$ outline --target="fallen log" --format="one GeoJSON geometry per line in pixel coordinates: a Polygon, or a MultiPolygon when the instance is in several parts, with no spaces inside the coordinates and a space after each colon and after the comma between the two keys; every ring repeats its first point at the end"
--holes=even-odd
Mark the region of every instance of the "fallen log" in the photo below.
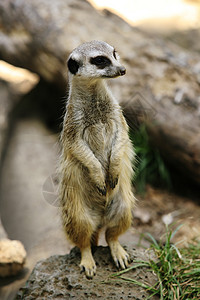
{"type": "Polygon", "coordinates": [[[66,59],[72,49],[83,42],[94,39],[104,40],[114,45],[120,54],[127,69],[127,76],[111,81],[112,89],[124,108],[126,114],[133,127],[136,122],[146,121],[148,130],[152,141],[173,164],[187,176],[200,185],[200,62],[200,56],[195,53],[189,52],[170,42],[146,34],[137,29],[132,27],[123,20],[108,11],[98,12],[86,0],[59,0],[55,1],[41,0],[1,0],[0,5],[0,58],[18,66],[26,68],[38,74],[45,80],[57,85],[64,90],[66,85],[66,59]],[[145,115],[149,115],[145,121],[145,115]]]}

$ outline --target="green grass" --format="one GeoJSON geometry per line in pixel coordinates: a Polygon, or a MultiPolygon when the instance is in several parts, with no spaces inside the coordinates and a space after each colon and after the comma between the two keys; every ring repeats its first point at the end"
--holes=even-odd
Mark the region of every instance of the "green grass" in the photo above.
{"type": "Polygon", "coordinates": [[[188,246],[178,249],[177,245],[172,243],[172,239],[179,228],[174,231],[170,230],[167,226],[166,231],[165,240],[161,239],[159,243],[149,233],[148,236],[152,242],[151,248],[152,248],[156,256],[156,261],[144,261],[136,262],[129,268],[115,274],[119,279],[131,282],[140,286],[148,290],[150,294],[149,299],[154,295],[158,295],[160,300],[173,300],[177,299],[182,300],[195,300],[200,299],[200,241],[196,239],[191,242],[188,246]],[[154,286],[150,286],[145,283],[134,280],[124,275],[139,267],[148,267],[150,271],[157,275],[158,281],[154,286]]]}
{"type": "Polygon", "coordinates": [[[136,191],[139,193],[144,193],[145,189],[147,183],[166,188],[168,189],[171,188],[171,183],[170,174],[168,169],[158,149],[152,146],[145,126],[143,123],[136,132],[130,131],[130,137],[133,143],[136,155],[136,161],[135,170],[134,183],[136,187],[136,191]]]}

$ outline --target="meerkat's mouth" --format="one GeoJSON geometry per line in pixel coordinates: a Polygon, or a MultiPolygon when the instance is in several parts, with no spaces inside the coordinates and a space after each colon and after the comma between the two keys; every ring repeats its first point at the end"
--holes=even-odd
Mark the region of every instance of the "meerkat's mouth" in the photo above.
{"type": "Polygon", "coordinates": [[[113,75],[105,75],[101,77],[104,78],[112,78],[110,79],[115,78],[116,78],[124,75],[125,74],[117,74],[113,75]]]}

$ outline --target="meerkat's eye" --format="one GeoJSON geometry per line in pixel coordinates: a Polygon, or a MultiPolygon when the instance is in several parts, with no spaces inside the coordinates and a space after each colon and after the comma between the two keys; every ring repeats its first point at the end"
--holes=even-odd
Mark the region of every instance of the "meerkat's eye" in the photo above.
{"type": "Polygon", "coordinates": [[[110,59],[106,58],[108,57],[102,56],[95,56],[97,57],[93,57],[90,59],[90,63],[95,65],[99,68],[102,69],[110,65],[111,63],[110,59]]]}
{"type": "Polygon", "coordinates": [[[117,59],[116,55],[116,51],[114,49],[113,54],[114,58],[117,59]]]}

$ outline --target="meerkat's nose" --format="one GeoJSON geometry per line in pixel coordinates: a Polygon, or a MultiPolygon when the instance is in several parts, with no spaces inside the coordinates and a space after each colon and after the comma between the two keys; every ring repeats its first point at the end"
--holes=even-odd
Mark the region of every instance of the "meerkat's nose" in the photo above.
{"type": "Polygon", "coordinates": [[[119,74],[122,76],[126,74],[126,68],[122,66],[119,68],[119,74]]]}

